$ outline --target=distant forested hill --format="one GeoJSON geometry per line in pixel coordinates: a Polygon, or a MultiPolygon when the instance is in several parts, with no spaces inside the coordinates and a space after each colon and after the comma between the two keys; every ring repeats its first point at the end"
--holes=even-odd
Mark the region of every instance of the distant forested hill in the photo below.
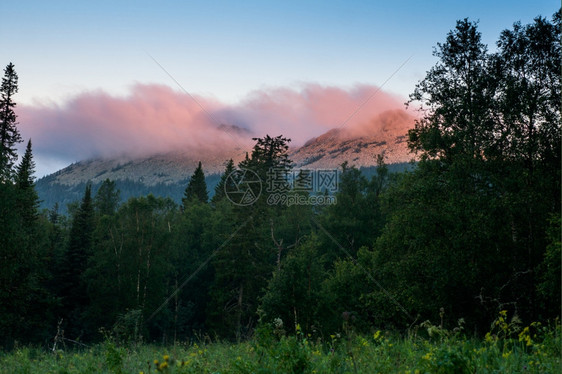
{"type": "MultiPolygon", "coordinates": [[[[74,202],[78,201],[82,198],[87,183],[83,182],[73,185],[66,185],[55,182],[53,174],[40,179],[36,183],[36,190],[40,199],[40,209],[52,209],[55,204],[58,203],[59,209],[59,213],[64,214],[67,212],[67,205],[74,202]]],[[[180,203],[189,180],[189,178],[177,182],[168,184],[160,183],[153,185],[147,185],[140,181],[135,181],[128,179],[115,181],[117,187],[120,191],[121,202],[127,201],[131,197],[145,196],[149,194],[159,197],[168,197],[178,204],[180,203]]],[[[213,196],[215,187],[218,183],[220,179],[219,173],[206,176],[206,180],[209,196],[213,196]]],[[[96,193],[102,183],[100,180],[99,182],[92,182],[92,195],[96,193]]]]}
{"type": "MultiPolygon", "coordinates": [[[[56,173],[39,179],[36,184],[36,189],[40,199],[40,209],[52,209],[55,204],[58,203],[59,209],[59,213],[64,214],[67,212],[67,205],[74,202],[78,201],[82,198],[87,182],[82,182],[72,185],[66,185],[57,182],[55,177],[56,173]]],[[[120,192],[121,203],[132,197],[145,196],[149,194],[159,197],[168,197],[178,204],[180,204],[186,187],[190,178],[185,179],[172,183],[159,183],[152,185],[147,185],[141,181],[128,179],[124,180],[116,180],[116,185],[120,192]]],[[[220,179],[220,174],[212,174],[206,176],[206,183],[210,199],[214,194],[214,190],[220,179]]],[[[412,170],[414,166],[409,163],[397,163],[388,165],[389,172],[402,172],[408,170],[412,170]]],[[[361,172],[365,177],[370,178],[376,173],[376,166],[360,167],[361,172]]],[[[95,194],[103,181],[92,182],[92,193],[95,194]]]]}

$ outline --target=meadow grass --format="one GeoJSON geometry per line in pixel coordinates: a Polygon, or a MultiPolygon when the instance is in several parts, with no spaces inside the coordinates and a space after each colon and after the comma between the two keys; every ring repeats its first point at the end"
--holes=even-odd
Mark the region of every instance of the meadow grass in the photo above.
{"type": "Polygon", "coordinates": [[[492,329],[483,339],[468,338],[458,332],[448,331],[429,324],[406,337],[397,336],[379,331],[368,336],[355,334],[352,330],[342,335],[336,334],[323,338],[306,335],[298,331],[292,336],[277,335],[273,329],[261,329],[251,341],[236,343],[214,342],[210,343],[180,343],[170,346],[143,344],[119,346],[110,339],[86,349],[49,351],[41,348],[21,347],[9,352],[0,353],[0,373],[135,373],[339,373],[562,373],[560,324],[547,328],[535,323],[527,327],[517,328],[500,315],[492,329]]]}

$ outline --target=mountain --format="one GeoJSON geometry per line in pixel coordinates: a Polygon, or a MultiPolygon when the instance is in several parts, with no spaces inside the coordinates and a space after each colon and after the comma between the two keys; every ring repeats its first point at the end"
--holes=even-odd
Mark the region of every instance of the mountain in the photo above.
{"type": "Polygon", "coordinates": [[[181,152],[172,152],[142,157],[132,158],[125,157],[108,159],[96,159],[77,162],[46,177],[50,183],[56,183],[66,185],[75,185],[83,182],[90,181],[94,183],[101,182],[106,179],[117,180],[129,180],[142,183],[147,186],[153,186],[161,184],[174,184],[182,180],[189,178],[197,166],[198,162],[202,162],[206,174],[220,174],[224,169],[224,163],[229,159],[242,160],[244,152],[232,152],[209,155],[204,157],[196,158],[181,152]]]}
{"type": "MultiPolygon", "coordinates": [[[[209,192],[212,194],[223,170],[225,162],[231,158],[237,163],[243,159],[246,153],[239,148],[235,149],[224,148],[218,151],[204,152],[195,155],[187,151],[176,151],[141,157],[133,157],[127,156],[80,161],[38,180],[36,185],[42,208],[52,208],[56,202],[64,213],[67,204],[80,199],[87,183],[91,183],[94,193],[105,179],[115,180],[123,201],[131,197],[151,193],[157,196],[167,196],[179,203],[190,177],[200,160],[206,175],[209,192]]],[[[380,114],[367,123],[350,127],[340,126],[306,142],[303,146],[289,149],[289,156],[294,162],[296,168],[314,169],[339,168],[344,161],[369,171],[376,163],[376,156],[383,153],[386,164],[404,164],[411,160],[412,156],[407,149],[407,132],[413,125],[414,118],[403,110],[390,110],[380,114]]],[[[225,125],[225,131],[238,133],[242,131],[238,127],[225,125]]]]}
{"type": "Polygon", "coordinates": [[[384,112],[374,118],[370,122],[359,127],[349,128],[344,126],[330,130],[324,134],[308,141],[301,147],[291,151],[290,157],[298,167],[309,168],[336,168],[346,161],[351,165],[359,167],[368,167],[374,165],[378,154],[384,154],[386,164],[393,164],[404,163],[413,159],[407,148],[407,132],[412,126],[414,118],[403,110],[393,110],[384,112]]]}
{"type": "Polygon", "coordinates": [[[109,159],[96,159],[77,162],[52,174],[39,179],[36,183],[36,187],[41,203],[40,208],[51,209],[57,202],[61,213],[66,213],[66,205],[82,198],[86,184],[91,182],[94,195],[104,179],[114,180],[120,192],[121,200],[125,201],[132,197],[146,195],[150,193],[156,196],[169,197],[179,203],[190,178],[199,161],[203,163],[206,176],[207,187],[212,192],[220,179],[220,174],[224,169],[224,162],[231,158],[238,161],[242,159],[242,153],[233,151],[228,153],[212,154],[200,160],[181,152],[173,152],[137,158],[122,157],[109,159]]]}

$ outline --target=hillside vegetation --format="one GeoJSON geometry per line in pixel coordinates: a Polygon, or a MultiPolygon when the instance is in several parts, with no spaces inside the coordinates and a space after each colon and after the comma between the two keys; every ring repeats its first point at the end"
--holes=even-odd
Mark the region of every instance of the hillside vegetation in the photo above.
{"type": "Polygon", "coordinates": [[[550,21],[539,16],[529,25],[517,24],[500,34],[495,52],[488,52],[475,23],[461,19],[434,52],[439,61],[416,86],[408,104],[419,107],[422,115],[408,135],[407,145],[419,161],[413,169],[392,173],[379,154],[375,171],[367,175],[345,161],[338,170],[314,169],[295,170],[289,151],[290,140],[281,135],[255,138],[253,150],[240,162],[227,161],[210,200],[202,162],[186,182],[180,202],[152,194],[122,199],[116,183],[106,178],[96,189],[86,183],[79,202],[70,206],[66,216],[53,209],[40,211],[33,175],[34,166],[31,140],[19,163],[14,145],[22,141],[18,131],[13,96],[17,91],[17,76],[13,64],[7,65],[2,83],[0,106],[0,270],[0,369],[9,372],[295,372],[420,372],[443,373],[482,372],[557,372],[560,365],[561,243],[560,15],[558,11],[550,21]]]}

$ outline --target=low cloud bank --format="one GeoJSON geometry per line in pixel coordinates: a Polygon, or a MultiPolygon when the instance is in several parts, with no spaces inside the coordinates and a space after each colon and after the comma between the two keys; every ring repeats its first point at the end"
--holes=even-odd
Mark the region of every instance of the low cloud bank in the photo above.
{"type": "MultiPolygon", "coordinates": [[[[125,97],[111,96],[104,92],[89,92],[77,96],[60,106],[17,106],[19,126],[23,137],[32,139],[39,167],[42,158],[61,162],[72,162],[95,157],[140,156],[179,150],[194,155],[221,153],[229,149],[250,149],[253,143],[250,138],[266,135],[283,135],[292,139],[292,146],[299,146],[312,137],[320,135],[332,128],[343,126],[358,135],[380,131],[393,124],[380,125],[375,119],[388,110],[404,111],[403,99],[385,92],[373,86],[360,85],[348,90],[311,84],[303,85],[300,89],[278,88],[254,91],[236,105],[228,105],[206,97],[193,97],[161,85],[138,85],[132,87],[129,95],[125,97]]],[[[397,121],[398,126],[403,127],[403,121],[397,121]]]]}

